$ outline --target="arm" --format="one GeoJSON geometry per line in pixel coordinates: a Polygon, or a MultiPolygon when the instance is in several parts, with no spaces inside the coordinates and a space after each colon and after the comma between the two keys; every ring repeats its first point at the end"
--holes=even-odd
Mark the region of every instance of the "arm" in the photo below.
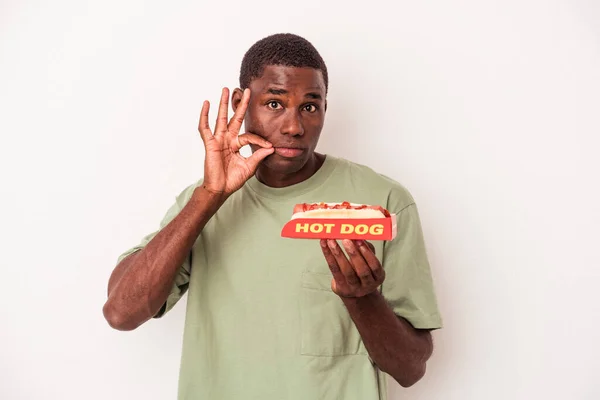
{"type": "Polygon", "coordinates": [[[203,187],[197,187],[190,200],[177,216],[168,224],[141,250],[123,259],[114,269],[108,282],[108,298],[103,308],[103,313],[110,326],[119,330],[133,330],[157,314],[167,299],[179,267],[188,255],[196,239],[206,224],[222,203],[218,196],[214,195],[203,187]]]}
{"type": "Polygon", "coordinates": [[[371,358],[381,370],[389,374],[403,387],[410,387],[425,375],[426,362],[432,354],[433,347],[430,333],[426,330],[417,330],[405,320],[397,316],[377,289],[385,280],[385,272],[375,255],[370,244],[363,241],[354,241],[344,240],[343,245],[349,256],[348,260],[335,240],[321,240],[321,246],[326,260],[333,275],[332,290],[340,296],[356,326],[371,358]]]}
{"type": "Polygon", "coordinates": [[[405,319],[396,316],[379,291],[374,291],[368,295],[357,298],[349,298],[343,297],[342,299],[362,338],[372,360],[378,365],[380,369],[392,376],[403,387],[410,387],[425,375],[426,363],[433,351],[431,335],[428,330],[416,330],[405,319]]]}
{"type": "Polygon", "coordinates": [[[169,295],[179,268],[188,256],[197,238],[209,220],[230,195],[241,188],[248,179],[253,176],[260,162],[274,151],[272,144],[257,135],[249,133],[238,135],[250,98],[250,89],[245,90],[242,98],[236,101],[236,110],[229,123],[227,115],[229,90],[223,88],[214,135],[208,124],[209,102],[205,101],[202,108],[198,129],[206,150],[203,185],[195,189],[190,199],[171,221],[167,224],[140,250],[124,258],[114,269],[108,282],[108,298],[103,308],[103,313],[110,326],[119,330],[133,330],[154,316],[159,312],[169,295]],[[241,147],[252,144],[258,148],[247,159],[238,154],[241,147]]]}

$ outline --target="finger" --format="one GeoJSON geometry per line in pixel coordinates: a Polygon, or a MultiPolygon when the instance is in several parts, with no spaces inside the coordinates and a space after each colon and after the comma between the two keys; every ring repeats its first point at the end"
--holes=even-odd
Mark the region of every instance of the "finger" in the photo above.
{"type": "Polygon", "coordinates": [[[274,152],[274,148],[272,147],[270,148],[261,148],[255,151],[252,155],[245,159],[246,163],[253,175],[255,173],[260,163],[268,156],[274,152]]]}
{"type": "Polygon", "coordinates": [[[363,285],[371,285],[375,280],[374,276],[362,253],[356,245],[355,241],[344,239],[342,242],[344,247],[350,258],[350,266],[354,269],[356,274],[361,281],[363,285]]]}
{"type": "Polygon", "coordinates": [[[210,129],[208,120],[210,105],[209,101],[204,101],[202,106],[198,129],[202,139],[205,144],[212,138],[212,133],[210,129]]]}
{"type": "Polygon", "coordinates": [[[250,96],[250,90],[248,88],[244,90],[242,99],[231,120],[229,124],[229,128],[228,129],[232,136],[238,134],[242,125],[249,102],[250,96]]]}
{"type": "Polygon", "coordinates": [[[344,277],[347,284],[351,286],[358,286],[361,282],[355,271],[346,257],[339,246],[336,240],[327,239],[328,245],[344,277]]]}
{"type": "Polygon", "coordinates": [[[382,282],[385,277],[385,272],[378,258],[376,257],[374,247],[372,244],[364,241],[357,241],[357,245],[360,252],[365,260],[371,271],[373,275],[377,281],[382,282]]]}
{"type": "Polygon", "coordinates": [[[249,133],[246,133],[241,135],[237,136],[232,140],[231,145],[232,150],[235,152],[239,151],[244,145],[254,144],[264,148],[273,148],[272,144],[263,138],[257,135],[249,133]]]}
{"type": "Polygon", "coordinates": [[[328,246],[327,239],[321,239],[320,242],[321,248],[324,255],[326,261],[334,279],[336,282],[338,287],[344,284],[345,278],[341,270],[338,265],[336,260],[328,246]]]}
{"type": "Polygon", "coordinates": [[[228,120],[228,116],[229,92],[228,88],[223,88],[217,118],[215,129],[215,136],[224,134],[227,130],[228,120]]]}

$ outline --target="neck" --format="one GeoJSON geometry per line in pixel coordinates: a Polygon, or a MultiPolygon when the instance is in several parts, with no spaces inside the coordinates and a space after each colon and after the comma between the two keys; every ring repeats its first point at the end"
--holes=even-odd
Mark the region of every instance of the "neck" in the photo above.
{"type": "Polygon", "coordinates": [[[256,178],[262,183],[270,187],[278,188],[290,186],[304,181],[311,177],[322,165],[325,159],[324,154],[314,153],[312,155],[303,167],[299,170],[293,173],[277,172],[263,165],[259,166],[256,173],[256,178]]]}

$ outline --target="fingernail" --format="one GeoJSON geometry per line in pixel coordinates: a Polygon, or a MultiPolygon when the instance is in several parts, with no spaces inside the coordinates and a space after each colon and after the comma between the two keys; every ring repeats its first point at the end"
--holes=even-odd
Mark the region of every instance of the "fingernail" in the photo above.
{"type": "Polygon", "coordinates": [[[321,243],[321,247],[326,248],[327,246],[327,242],[323,240],[321,240],[320,245],[321,243]]]}

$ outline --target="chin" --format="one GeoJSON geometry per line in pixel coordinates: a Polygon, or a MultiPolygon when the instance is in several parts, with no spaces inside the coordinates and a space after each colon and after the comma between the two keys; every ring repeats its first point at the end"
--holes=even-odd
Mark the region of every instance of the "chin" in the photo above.
{"type": "Polygon", "coordinates": [[[302,157],[294,158],[288,158],[282,157],[276,154],[272,154],[265,158],[262,164],[269,169],[275,172],[284,174],[288,174],[295,173],[301,170],[306,164],[309,158],[309,155],[303,155],[302,157]]]}

